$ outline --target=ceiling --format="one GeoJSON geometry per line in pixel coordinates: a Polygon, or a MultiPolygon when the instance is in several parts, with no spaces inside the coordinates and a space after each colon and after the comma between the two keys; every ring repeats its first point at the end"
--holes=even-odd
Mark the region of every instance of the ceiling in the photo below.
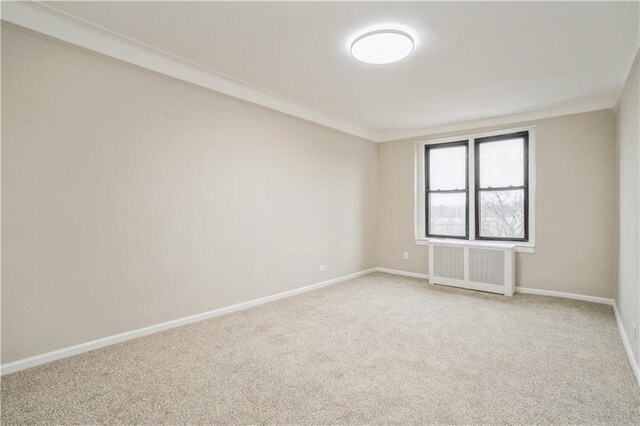
{"type": "Polygon", "coordinates": [[[417,134],[435,126],[534,111],[596,109],[613,106],[639,46],[639,2],[312,2],[48,2],[50,6],[223,75],[305,105],[376,134],[381,139],[417,134]],[[398,63],[386,65],[370,65],[358,62],[351,57],[347,46],[351,36],[364,28],[381,23],[399,24],[410,28],[416,36],[416,49],[408,58],[398,63]]]}

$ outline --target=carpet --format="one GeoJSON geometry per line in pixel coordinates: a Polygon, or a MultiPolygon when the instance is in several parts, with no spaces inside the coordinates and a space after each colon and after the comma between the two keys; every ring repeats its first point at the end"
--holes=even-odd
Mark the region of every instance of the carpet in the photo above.
{"type": "Polygon", "coordinates": [[[129,341],[5,376],[1,381],[1,424],[470,424],[640,424],[640,391],[624,351],[611,306],[549,297],[517,294],[512,298],[427,284],[424,280],[377,273],[268,304],[129,341]]]}

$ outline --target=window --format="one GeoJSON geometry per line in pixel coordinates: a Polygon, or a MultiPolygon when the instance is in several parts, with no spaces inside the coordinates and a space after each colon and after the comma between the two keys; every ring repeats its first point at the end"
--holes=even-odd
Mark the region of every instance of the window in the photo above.
{"type": "Polygon", "coordinates": [[[477,240],[480,245],[482,240],[514,242],[525,251],[533,251],[532,227],[529,222],[533,215],[533,191],[530,185],[533,160],[530,142],[531,129],[418,143],[419,189],[416,193],[416,239],[435,238],[451,238],[477,240]],[[472,188],[471,197],[468,189],[472,188]]]}
{"type": "Polygon", "coordinates": [[[428,237],[468,238],[468,140],[443,144],[425,146],[425,162],[427,169],[425,186],[426,190],[426,228],[428,237]]]}
{"type": "Polygon", "coordinates": [[[475,139],[475,203],[476,207],[475,222],[476,239],[502,240],[511,241],[528,241],[528,132],[516,133],[475,139]]]}

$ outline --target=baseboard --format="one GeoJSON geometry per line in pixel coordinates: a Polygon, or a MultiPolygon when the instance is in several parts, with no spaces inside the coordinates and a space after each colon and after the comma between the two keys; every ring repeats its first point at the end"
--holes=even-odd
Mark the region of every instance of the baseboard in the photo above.
{"type": "MultiPolygon", "coordinates": [[[[422,279],[428,279],[428,274],[417,273],[380,267],[376,267],[321,282],[268,296],[190,316],[99,339],[8,363],[0,366],[0,375],[5,375],[68,357],[173,328],[238,311],[307,292],[369,274],[373,272],[380,272],[422,279]]],[[[634,374],[640,385],[640,369],[635,359],[621,321],[615,300],[605,298],[553,291],[516,287],[516,291],[521,293],[559,297],[604,304],[613,306],[618,328],[634,374]]]]}
{"type": "Polygon", "coordinates": [[[632,370],[640,387],[640,367],[636,361],[634,357],[632,349],[624,328],[622,322],[617,306],[614,300],[613,308],[620,336],[622,340],[623,345],[628,357],[632,370]]]}
{"type": "MultiPolygon", "coordinates": [[[[597,297],[593,296],[570,293],[521,287],[516,287],[516,292],[526,294],[549,296],[571,299],[609,305],[614,306],[614,300],[609,298],[597,297]]],[[[417,273],[381,267],[378,267],[374,270],[378,272],[383,272],[391,274],[411,277],[425,279],[429,278],[428,274],[417,273]]]]}
{"type": "MultiPolygon", "coordinates": [[[[516,292],[527,294],[541,295],[565,298],[591,302],[609,305],[614,305],[614,300],[612,299],[592,296],[577,294],[554,291],[520,287],[516,287],[516,292]]],[[[381,267],[375,268],[375,271],[379,272],[383,272],[391,274],[411,277],[425,279],[429,278],[428,274],[417,273],[381,267]]]]}
{"type": "Polygon", "coordinates": [[[528,294],[557,297],[578,300],[602,304],[610,305],[614,306],[614,300],[609,298],[598,297],[586,295],[562,292],[555,291],[521,287],[516,287],[516,292],[519,293],[528,294]]]}
{"type": "Polygon", "coordinates": [[[369,274],[375,272],[378,268],[372,268],[318,283],[260,298],[186,317],[181,318],[95,340],[8,363],[0,366],[0,375],[5,375],[68,357],[126,341],[192,323],[238,311],[307,292],[369,274]]]}
{"type": "Polygon", "coordinates": [[[376,272],[382,272],[391,274],[404,276],[423,279],[427,279],[429,278],[428,274],[417,273],[405,271],[386,268],[381,267],[378,267],[374,268],[376,272]]]}

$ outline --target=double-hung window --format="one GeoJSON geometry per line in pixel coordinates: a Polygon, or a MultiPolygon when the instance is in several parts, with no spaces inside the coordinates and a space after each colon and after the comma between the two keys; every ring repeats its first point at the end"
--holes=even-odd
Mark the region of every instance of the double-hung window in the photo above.
{"type": "Polygon", "coordinates": [[[530,130],[523,130],[439,141],[419,143],[419,155],[423,156],[418,162],[421,168],[417,205],[416,239],[437,238],[518,242],[532,248],[532,238],[530,231],[531,204],[530,195],[530,130]]]}
{"type": "Polygon", "coordinates": [[[475,221],[475,239],[481,240],[528,241],[528,131],[509,134],[479,138],[475,139],[475,204],[476,208],[475,221]]]}
{"type": "Polygon", "coordinates": [[[458,141],[456,142],[425,146],[425,163],[428,169],[426,176],[426,228],[428,237],[468,238],[468,141],[458,141]]]}

